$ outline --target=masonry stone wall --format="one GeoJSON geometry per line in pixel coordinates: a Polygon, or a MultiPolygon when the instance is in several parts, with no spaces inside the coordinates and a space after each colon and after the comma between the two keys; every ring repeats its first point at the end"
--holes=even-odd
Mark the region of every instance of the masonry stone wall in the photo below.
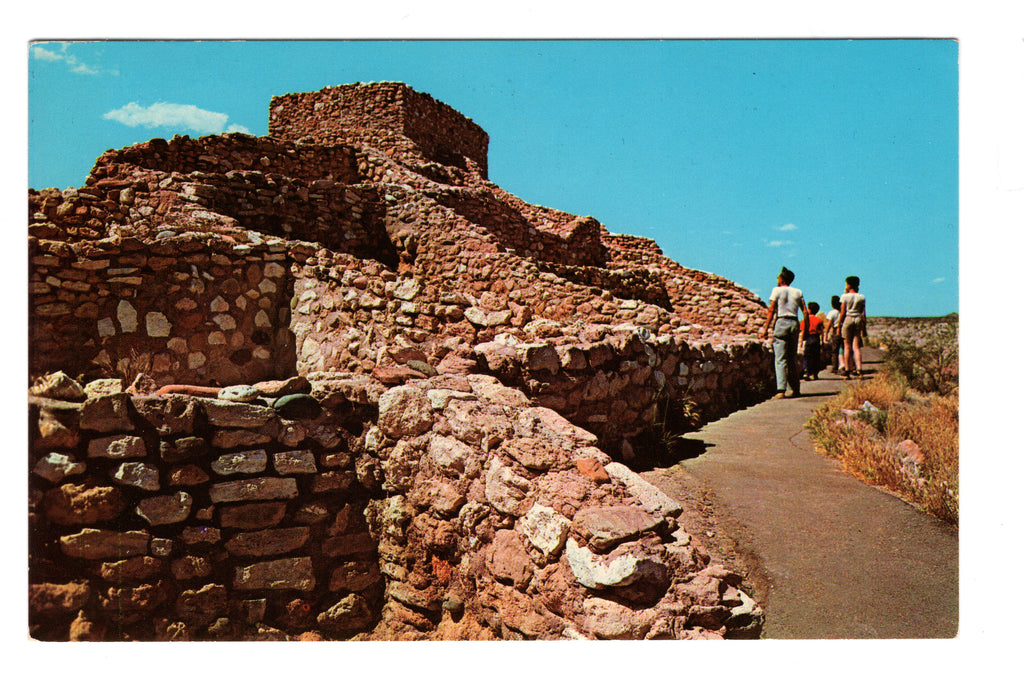
{"type": "Polygon", "coordinates": [[[286,254],[282,243],[262,243],[254,247],[230,243],[210,235],[186,233],[147,243],[132,239],[71,243],[30,239],[29,369],[34,375],[56,368],[91,377],[123,376],[129,379],[143,371],[161,384],[180,382],[228,385],[279,377],[292,371],[295,363],[294,341],[288,328],[292,284],[289,272],[297,252],[286,254]]]}
{"type": "Polygon", "coordinates": [[[97,380],[83,388],[59,373],[34,386],[30,398],[30,633],[42,640],[314,640],[326,638],[605,639],[750,637],[759,634],[764,614],[739,588],[740,576],[710,561],[700,543],[679,526],[680,505],[596,448],[597,438],[486,375],[441,375],[388,389],[365,376],[324,375],[258,384],[250,396],[207,398],[188,395],[201,389],[181,386],[159,395],[131,395],[119,381],[97,380]]]}
{"type": "Polygon", "coordinates": [[[423,93],[416,92],[403,83],[378,83],[374,84],[350,84],[328,88],[312,93],[296,93],[275,97],[271,101],[268,133],[271,137],[292,140],[307,138],[321,142],[358,140],[398,158],[412,146],[418,155],[445,166],[465,167],[467,159],[474,164],[480,176],[486,178],[488,137],[481,128],[452,108],[423,93]]]}

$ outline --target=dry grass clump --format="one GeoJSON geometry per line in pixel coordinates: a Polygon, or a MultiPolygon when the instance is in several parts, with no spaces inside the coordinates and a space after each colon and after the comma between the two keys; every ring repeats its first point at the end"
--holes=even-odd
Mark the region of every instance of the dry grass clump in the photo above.
{"type": "Polygon", "coordinates": [[[846,471],[869,483],[885,487],[909,502],[945,521],[958,525],[959,511],[959,490],[958,475],[959,441],[958,391],[944,395],[922,396],[909,387],[903,378],[886,372],[868,382],[851,384],[838,397],[815,410],[808,425],[819,451],[840,461],[846,471]],[[915,460],[909,456],[914,449],[899,444],[911,439],[917,446],[921,457],[915,460]]]}

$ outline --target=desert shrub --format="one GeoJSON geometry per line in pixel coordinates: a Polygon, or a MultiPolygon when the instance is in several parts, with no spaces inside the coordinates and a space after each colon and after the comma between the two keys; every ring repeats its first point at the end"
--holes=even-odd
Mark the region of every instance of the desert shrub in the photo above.
{"type": "Polygon", "coordinates": [[[847,386],[839,396],[815,410],[807,426],[819,451],[838,460],[846,471],[871,484],[885,487],[909,502],[945,521],[958,525],[959,513],[959,494],[958,471],[959,447],[958,394],[955,389],[947,395],[922,396],[910,388],[905,377],[887,371],[870,381],[847,386]],[[914,441],[925,456],[915,472],[904,465],[898,445],[908,439],[914,441]],[[876,410],[865,409],[865,402],[870,403],[876,410]]]}
{"type": "Polygon", "coordinates": [[[883,358],[884,365],[890,372],[901,376],[916,390],[928,393],[948,394],[958,386],[959,357],[958,324],[955,320],[935,326],[920,339],[905,339],[886,334],[879,336],[878,345],[886,349],[883,358]]]}
{"type": "Polygon", "coordinates": [[[641,466],[663,466],[673,464],[682,457],[686,433],[694,430],[701,422],[701,414],[695,402],[687,396],[671,397],[667,392],[661,391],[655,397],[655,411],[653,421],[650,426],[635,438],[641,466]]]}

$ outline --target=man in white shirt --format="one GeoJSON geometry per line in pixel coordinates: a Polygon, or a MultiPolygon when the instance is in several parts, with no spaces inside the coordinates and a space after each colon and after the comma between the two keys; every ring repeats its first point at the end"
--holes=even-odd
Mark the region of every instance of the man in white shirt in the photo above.
{"type": "Polygon", "coordinates": [[[787,384],[791,390],[791,398],[800,396],[800,377],[802,369],[797,360],[798,347],[802,340],[803,328],[798,317],[801,311],[805,321],[808,313],[801,290],[791,286],[796,275],[784,266],[777,278],[777,287],[773,288],[770,298],[767,316],[763,331],[766,337],[771,332],[775,362],[775,372],[777,393],[772,397],[776,399],[784,398],[787,384]]]}

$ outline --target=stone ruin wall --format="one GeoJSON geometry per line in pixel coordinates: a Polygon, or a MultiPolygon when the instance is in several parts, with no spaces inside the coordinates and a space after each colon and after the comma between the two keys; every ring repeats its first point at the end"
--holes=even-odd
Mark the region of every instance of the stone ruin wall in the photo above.
{"type": "MultiPolygon", "coordinates": [[[[33,376],[61,368],[84,379],[124,377],[114,396],[90,395],[84,403],[32,399],[31,428],[33,555],[49,559],[33,569],[33,612],[42,638],[86,637],[126,627],[126,638],[296,637],[309,630],[343,638],[375,626],[380,637],[690,637],[708,630],[737,637],[759,629],[758,609],[737,591],[739,577],[707,564],[707,559],[630,471],[604,455],[629,460],[665,397],[689,401],[706,420],[763,398],[771,354],[744,334],[763,307],[755,297],[720,278],[666,260],[649,240],[611,235],[594,219],[531,206],[480,179],[486,135],[461,167],[423,160],[422,141],[404,140],[402,153],[363,146],[353,135],[325,135],[328,145],[309,143],[309,98],[296,108],[307,112],[289,124],[300,141],[239,135],[161,139],[102,155],[83,189],[29,192],[30,368],[33,376]],[[139,371],[157,384],[242,385],[298,375],[313,381],[315,417],[296,420],[257,405],[178,396],[133,396],[122,392],[139,371]],[[422,432],[389,426],[383,396],[409,389],[422,416],[422,432]],[[633,528],[615,541],[588,542],[603,524],[633,528]],[[633,567],[617,585],[591,585],[609,567],[633,567]],[[683,591],[688,607],[656,607],[683,591]],[[526,440],[562,441],[557,454],[526,440]],[[589,508],[615,506],[618,523],[589,508]],[[559,598],[543,588],[552,581],[572,597],[559,598]],[[253,500],[223,500],[225,489],[253,500]],[[130,614],[130,621],[115,623],[112,614],[130,614]]],[[[382,145],[381,119],[354,136],[382,145]]],[[[272,120],[289,121],[283,102],[272,104],[272,120]]]]}
{"type": "Polygon", "coordinates": [[[293,140],[306,139],[322,143],[353,141],[383,151],[390,157],[411,162],[421,169],[423,160],[458,169],[466,169],[469,165],[480,178],[487,178],[487,155],[489,138],[486,132],[453,108],[401,83],[357,84],[324,88],[317,92],[289,94],[271,98],[268,131],[269,137],[293,140]]]}
{"type": "Polygon", "coordinates": [[[448,375],[388,388],[367,376],[274,382],[256,385],[266,402],[242,403],[183,395],[133,396],[118,381],[98,380],[82,388],[67,380],[31,397],[30,596],[32,636],[47,640],[144,640],[380,638],[664,638],[751,637],[759,632],[764,614],[739,588],[740,576],[716,564],[678,523],[679,505],[595,447],[597,438],[486,375],[448,375]]]}

